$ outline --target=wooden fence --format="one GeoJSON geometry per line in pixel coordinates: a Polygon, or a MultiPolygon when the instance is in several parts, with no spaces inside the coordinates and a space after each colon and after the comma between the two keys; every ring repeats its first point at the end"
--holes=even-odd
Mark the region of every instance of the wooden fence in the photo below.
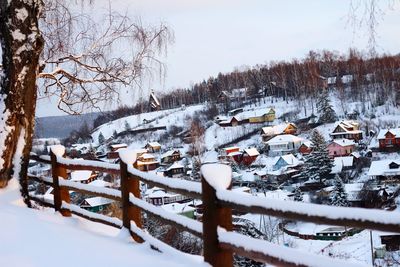
{"type": "MultiPolygon", "coordinates": [[[[248,237],[232,231],[232,209],[242,212],[268,215],[293,220],[297,220],[317,223],[387,231],[400,233],[400,213],[370,209],[335,207],[289,201],[268,199],[234,192],[226,188],[215,188],[210,182],[210,177],[202,177],[201,183],[177,179],[161,177],[154,174],[142,172],[134,168],[134,164],[121,160],[119,165],[95,161],[66,159],[61,155],[56,155],[51,150],[51,156],[31,156],[33,160],[44,163],[51,164],[53,178],[45,177],[29,176],[30,179],[54,187],[54,200],[49,200],[41,196],[30,194],[31,199],[49,207],[53,207],[64,216],[77,215],[93,221],[102,223],[119,228],[124,227],[128,229],[136,242],[147,242],[154,248],[166,253],[174,249],[147,234],[142,228],[141,211],[151,214],[166,224],[174,226],[183,231],[187,231],[203,240],[204,260],[214,267],[233,267],[233,253],[256,260],[279,266],[363,266],[318,255],[312,254],[296,249],[280,246],[266,241],[248,237]],[[152,186],[156,186],[179,194],[186,195],[195,199],[201,199],[203,203],[203,218],[201,222],[179,215],[168,212],[141,199],[140,186],[140,181],[152,186]],[[90,212],[70,203],[69,190],[102,197],[122,202],[122,220],[95,213],[90,212]],[[74,182],[67,180],[67,170],[87,170],[103,172],[119,175],[121,179],[121,190],[102,188],[74,182]]],[[[215,179],[220,179],[217,173],[215,179]]]]}

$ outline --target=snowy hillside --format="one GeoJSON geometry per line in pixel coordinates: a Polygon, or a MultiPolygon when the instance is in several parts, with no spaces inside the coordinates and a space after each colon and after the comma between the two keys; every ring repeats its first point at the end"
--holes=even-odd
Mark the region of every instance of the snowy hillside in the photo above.
{"type": "MultiPolygon", "coordinates": [[[[101,132],[106,139],[111,137],[114,131],[119,133],[125,130],[126,123],[128,123],[131,129],[138,129],[151,127],[164,126],[168,129],[172,126],[176,126],[181,127],[185,130],[189,130],[189,121],[195,113],[206,109],[206,104],[198,104],[200,105],[189,106],[185,108],[181,108],[144,113],[123,118],[101,125],[93,132],[92,137],[96,144],[98,141],[98,137],[101,132]]],[[[362,124],[363,130],[367,129],[376,131],[382,128],[392,127],[400,125],[400,109],[388,102],[381,106],[373,107],[370,101],[360,102],[347,99],[343,103],[335,92],[331,92],[330,99],[333,107],[340,120],[344,119],[346,114],[355,112],[359,113],[359,120],[362,124]]],[[[242,107],[244,111],[234,116],[239,117],[246,117],[261,113],[272,108],[276,111],[276,120],[270,124],[276,125],[286,121],[294,121],[308,117],[312,114],[319,116],[314,102],[310,100],[306,101],[306,108],[300,106],[299,102],[292,100],[285,101],[281,98],[265,97],[253,104],[249,104],[242,107]]],[[[204,135],[204,142],[206,150],[212,150],[246,134],[251,132],[255,132],[254,136],[241,143],[244,146],[256,146],[261,141],[257,130],[262,128],[262,124],[250,124],[240,125],[233,127],[222,127],[214,122],[207,122],[206,131],[204,135]]],[[[329,134],[335,127],[335,123],[321,125],[317,129],[322,133],[326,140],[330,139],[329,134]]],[[[171,144],[165,144],[161,138],[161,133],[146,133],[148,141],[158,141],[165,146],[174,146],[171,144]]],[[[131,141],[131,147],[141,147],[145,145],[142,140],[135,140],[134,137],[131,141]]],[[[181,140],[178,144],[185,147],[181,140]]],[[[229,117],[226,113],[221,115],[229,117]]]]}
{"type": "Polygon", "coordinates": [[[8,188],[0,190],[0,226],[3,230],[1,235],[0,250],[0,266],[20,266],[43,267],[60,266],[58,267],[87,266],[107,267],[112,266],[124,267],[133,266],[158,266],[173,267],[196,266],[208,266],[202,262],[202,258],[194,256],[161,254],[149,248],[148,244],[135,244],[128,233],[105,225],[91,222],[77,217],[67,218],[55,213],[53,209],[36,210],[26,208],[22,202],[16,180],[11,180],[8,188]]]}
{"type": "Polygon", "coordinates": [[[106,139],[111,137],[114,131],[119,133],[125,130],[126,123],[128,123],[131,129],[136,129],[153,127],[162,126],[169,126],[173,125],[178,126],[183,126],[187,122],[186,117],[191,116],[197,111],[203,110],[204,106],[202,105],[189,106],[189,107],[166,110],[157,111],[139,114],[126,117],[104,124],[95,129],[92,135],[94,142],[98,142],[98,137],[101,132],[106,139]]]}

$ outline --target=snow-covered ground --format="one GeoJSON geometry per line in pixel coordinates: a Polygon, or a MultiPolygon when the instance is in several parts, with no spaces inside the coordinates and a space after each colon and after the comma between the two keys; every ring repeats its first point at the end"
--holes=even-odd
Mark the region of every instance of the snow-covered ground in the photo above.
{"type": "Polygon", "coordinates": [[[203,110],[205,106],[201,104],[198,105],[188,106],[189,107],[157,111],[139,114],[126,117],[118,119],[102,125],[95,129],[92,135],[94,142],[97,143],[99,135],[101,132],[106,139],[110,138],[115,130],[118,133],[125,130],[125,123],[127,122],[131,129],[136,129],[152,127],[163,126],[182,126],[186,125],[189,121],[185,118],[192,116],[195,112],[203,110]]]}
{"type": "Polygon", "coordinates": [[[37,210],[26,208],[22,202],[19,192],[18,184],[15,180],[11,180],[9,186],[5,189],[0,189],[0,266],[9,267],[53,267],[90,266],[103,267],[116,266],[120,267],[129,266],[161,266],[166,267],[207,266],[201,257],[188,255],[173,255],[154,251],[146,244],[135,244],[127,232],[97,223],[91,222],[77,217],[65,218],[50,209],[37,210]]]}

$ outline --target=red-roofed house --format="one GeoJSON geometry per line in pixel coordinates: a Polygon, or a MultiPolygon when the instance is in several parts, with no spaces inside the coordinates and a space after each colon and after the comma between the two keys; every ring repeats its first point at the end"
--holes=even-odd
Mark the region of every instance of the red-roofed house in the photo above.
{"type": "Polygon", "coordinates": [[[397,129],[384,129],[380,131],[377,138],[379,142],[379,148],[382,150],[396,150],[400,149],[400,128],[395,128],[397,129]]]}

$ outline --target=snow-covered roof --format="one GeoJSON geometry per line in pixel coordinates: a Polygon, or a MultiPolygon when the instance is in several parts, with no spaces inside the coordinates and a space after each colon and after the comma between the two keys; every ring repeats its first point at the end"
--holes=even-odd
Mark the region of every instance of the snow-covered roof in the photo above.
{"type": "Polygon", "coordinates": [[[355,145],[355,144],[354,140],[344,139],[336,139],[331,142],[344,147],[347,146],[351,146],[355,145]]]}
{"type": "Polygon", "coordinates": [[[303,163],[292,154],[289,154],[285,155],[279,156],[277,162],[281,157],[288,165],[295,166],[300,165],[298,164],[303,163]]]}
{"type": "Polygon", "coordinates": [[[250,156],[257,156],[261,154],[257,151],[257,149],[255,148],[246,148],[248,149],[244,149],[244,152],[250,156]]]}
{"type": "Polygon", "coordinates": [[[308,140],[303,140],[302,143],[302,145],[304,145],[309,148],[312,147],[312,142],[308,140]]]}
{"type": "Polygon", "coordinates": [[[155,158],[152,154],[146,153],[145,153],[141,155],[140,158],[141,159],[154,159],[155,158]]]}
{"type": "Polygon", "coordinates": [[[71,172],[71,181],[83,181],[87,180],[91,177],[92,173],[92,171],[88,170],[77,170],[79,171],[75,171],[71,172]]]}
{"type": "MultiPolygon", "coordinates": [[[[113,202],[114,201],[106,198],[100,197],[92,197],[90,198],[86,198],[84,201],[88,203],[89,206],[93,207],[102,206],[100,205],[105,205],[109,204],[113,202]]],[[[80,206],[85,206],[85,204],[84,204],[80,206]]]]}
{"type": "Polygon", "coordinates": [[[161,158],[165,158],[171,156],[175,153],[180,153],[180,151],[178,150],[170,150],[168,151],[163,154],[162,154],[161,158]]]}
{"type": "Polygon", "coordinates": [[[184,166],[179,162],[175,162],[165,170],[168,171],[174,169],[184,168],[184,166]]]}
{"type": "Polygon", "coordinates": [[[354,157],[352,156],[347,156],[343,157],[338,157],[334,158],[334,161],[331,173],[336,174],[336,173],[340,173],[342,171],[343,167],[349,167],[353,166],[354,157]]]}
{"type": "Polygon", "coordinates": [[[149,144],[148,142],[146,146],[157,147],[162,147],[160,146],[162,145],[157,142],[149,142],[149,144]]]}
{"type": "Polygon", "coordinates": [[[168,204],[165,204],[160,207],[167,211],[172,213],[176,213],[176,214],[188,212],[196,210],[197,209],[188,205],[190,203],[172,203],[168,204]]]}
{"type": "Polygon", "coordinates": [[[400,175],[400,168],[398,168],[390,169],[389,166],[392,162],[397,164],[400,165],[400,159],[396,160],[390,159],[384,159],[386,160],[372,161],[368,173],[369,176],[383,176],[400,175]]]}
{"type": "MultiPolygon", "coordinates": [[[[339,127],[346,133],[351,134],[355,134],[362,133],[362,131],[360,130],[358,130],[359,124],[358,122],[349,120],[343,120],[336,124],[334,128],[335,130],[338,126],[339,127]]],[[[342,132],[332,132],[334,133],[330,133],[330,135],[341,135],[344,133],[342,132]]]]}
{"type": "Polygon", "coordinates": [[[114,149],[125,148],[127,147],[127,144],[121,143],[123,144],[113,144],[109,146],[114,149]]]}
{"type": "Polygon", "coordinates": [[[231,152],[227,155],[230,156],[235,156],[244,154],[240,151],[235,151],[231,152]]]}
{"type": "Polygon", "coordinates": [[[251,189],[249,187],[245,186],[240,186],[242,187],[237,187],[232,189],[232,191],[236,192],[237,193],[251,194],[250,193],[251,189]]]}
{"type": "Polygon", "coordinates": [[[253,172],[253,175],[262,176],[264,176],[268,173],[264,170],[257,170],[253,172]]]}
{"type": "Polygon", "coordinates": [[[214,120],[221,121],[229,120],[228,119],[228,117],[223,115],[219,115],[215,117],[214,120]]]}
{"type": "Polygon", "coordinates": [[[294,142],[292,143],[300,142],[304,139],[301,138],[290,134],[286,134],[284,135],[279,135],[274,137],[268,141],[267,140],[266,144],[271,145],[288,144],[286,143],[294,142]]]}
{"type": "Polygon", "coordinates": [[[112,184],[108,182],[101,180],[96,179],[96,180],[93,181],[88,184],[91,185],[99,187],[110,187],[112,184]]]}
{"type": "Polygon", "coordinates": [[[274,110],[271,108],[268,109],[264,107],[265,108],[260,108],[252,110],[248,110],[237,114],[235,116],[240,120],[242,120],[254,117],[260,117],[265,115],[274,110]]]}
{"type": "Polygon", "coordinates": [[[389,132],[395,136],[396,137],[400,137],[400,128],[397,128],[393,129],[384,129],[380,130],[378,135],[377,139],[385,139],[385,135],[389,132]]]}
{"type": "Polygon", "coordinates": [[[295,126],[294,124],[290,123],[284,123],[286,124],[281,124],[273,126],[263,127],[262,129],[262,133],[265,135],[269,136],[276,135],[284,133],[284,130],[290,125],[295,126]]]}

